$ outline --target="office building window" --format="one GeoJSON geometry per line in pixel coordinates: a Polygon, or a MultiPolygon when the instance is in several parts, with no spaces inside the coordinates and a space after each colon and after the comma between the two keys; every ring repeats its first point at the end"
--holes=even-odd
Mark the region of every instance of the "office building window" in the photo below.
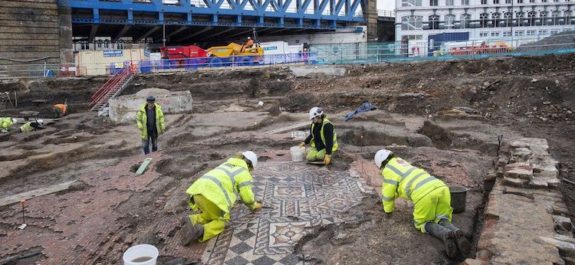
{"type": "Polygon", "coordinates": [[[505,0],[506,5],[507,4],[511,4],[512,2],[512,0],[505,0]]]}
{"type": "Polygon", "coordinates": [[[527,30],[526,32],[526,36],[535,36],[536,34],[536,30],[527,30]]]}
{"type": "Polygon", "coordinates": [[[487,13],[481,13],[480,16],[480,25],[483,29],[484,28],[488,26],[488,22],[489,20],[488,18],[489,14],[487,13]]]}
{"type": "Polygon", "coordinates": [[[437,15],[433,15],[429,16],[429,29],[439,29],[439,16],[437,15]]]}
{"type": "Polygon", "coordinates": [[[560,11],[558,10],[554,10],[556,11],[552,11],[551,16],[552,14],[552,20],[551,18],[552,25],[556,25],[565,24],[560,22],[563,22],[561,21],[560,20],[560,11]]]}
{"type": "Polygon", "coordinates": [[[493,0],[493,4],[499,4],[499,0],[493,0]]]}
{"type": "Polygon", "coordinates": [[[501,14],[497,12],[496,12],[492,14],[493,26],[494,27],[499,27],[500,25],[500,23],[504,22],[501,19],[501,14]]]}
{"type": "Polygon", "coordinates": [[[516,31],[515,34],[515,36],[523,36],[524,32],[525,31],[516,31]]]}
{"type": "Polygon", "coordinates": [[[445,18],[445,25],[447,29],[452,29],[454,27],[455,15],[446,15],[445,18]]]}
{"type": "Polygon", "coordinates": [[[523,0],[517,0],[518,5],[519,4],[523,4],[523,0]]]}
{"type": "Polygon", "coordinates": [[[513,13],[509,11],[510,12],[505,12],[504,15],[504,26],[506,27],[510,27],[512,23],[513,16],[512,15],[513,13]]]}
{"type": "Polygon", "coordinates": [[[469,4],[469,0],[461,0],[461,5],[466,6],[470,5],[469,4]]]}
{"type": "Polygon", "coordinates": [[[535,0],[529,0],[530,3],[535,3],[535,0]]]}
{"type": "Polygon", "coordinates": [[[461,27],[464,28],[470,28],[470,24],[471,16],[470,14],[462,14],[461,17],[461,27]]]}
{"type": "Polygon", "coordinates": [[[503,32],[503,37],[511,37],[511,32],[510,31],[507,31],[503,32]]]}
{"type": "Polygon", "coordinates": [[[499,37],[499,32],[491,32],[491,37],[499,37]]]}
{"type": "Polygon", "coordinates": [[[539,30],[539,34],[540,36],[545,35],[549,34],[548,33],[548,31],[546,30],[539,30]]]}
{"type": "Polygon", "coordinates": [[[418,30],[422,29],[422,16],[406,16],[402,17],[402,30],[418,30]]]}
{"type": "Polygon", "coordinates": [[[548,12],[546,11],[541,11],[540,14],[541,25],[546,25],[550,24],[548,22],[548,12]]]}
{"type": "Polygon", "coordinates": [[[488,37],[489,33],[487,32],[480,32],[480,37],[488,37]]]}
{"type": "Polygon", "coordinates": [[[535,25],[536,13],[535,11],[531,11],[529,12],[528,13],[528,21],[527,25],[532,26],[534,26],[535,25]]]}
{"type": "Polygon", "coordinates": [[[547,3],[547,0],[541,0],[542,3],[547,3]]]}
{"type": "Polygon", "coordinates": [[[524,14],[525,16],[524,12],[517,12],[516,15],[516,22],[517,20],[516,24],[519,26],[525,26],[527,23],[523,20],[524,18],[524,14]]]}
{"type": "Polygon", "coordinates": [[[438,0],[430,0],[430,6],[438,6],[438,0]]]}
{"type": "Polygon", "coordinates": [[[487,4],[487,0],[481,0],[481,3],[482,5],[486,5],[487,4]]]}
{"type": "Polygon", "coordinates": [[[409,7],[422,6],[422,0],[402,0],[402,7],[409,7]]]}

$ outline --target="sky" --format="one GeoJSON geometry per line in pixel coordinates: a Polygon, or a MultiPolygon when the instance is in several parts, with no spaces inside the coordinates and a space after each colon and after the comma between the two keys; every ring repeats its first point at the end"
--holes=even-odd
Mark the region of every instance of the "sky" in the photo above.
{"type": "Polygon", "coordinates": [[[377,0],[377,9],[390,10],[394,10],[395,8],[395,0],[377,0]]]}

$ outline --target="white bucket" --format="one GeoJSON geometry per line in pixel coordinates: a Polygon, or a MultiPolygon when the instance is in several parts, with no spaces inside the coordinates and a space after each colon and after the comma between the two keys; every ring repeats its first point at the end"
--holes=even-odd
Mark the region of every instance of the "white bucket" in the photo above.
{"type": "Polygon", "coordinates": [[[293,161],[303,161],[305,156],[305,148],[303,147],[298,146],[294,146],[290,148],[290,149],[292,160],[293,161]]]}
{"type": "Polygon", "coordinates": [[[133,246],[129,248],[124,252],[123,257],[124,265],[156,265],[157,260],[159,253],[157,248],[151,245],[147,244],[143,244],[139,245],[133,246]]]}

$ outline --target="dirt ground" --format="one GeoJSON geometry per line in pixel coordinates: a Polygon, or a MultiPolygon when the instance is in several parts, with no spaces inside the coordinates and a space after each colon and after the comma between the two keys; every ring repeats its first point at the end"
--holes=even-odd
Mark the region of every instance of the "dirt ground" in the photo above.
{"type": "MultiPolygon", "coordinates": [[[[251,149],[260,154],[262,161],[287,160],[278,154],[299,142],[289,134],[268,134],[271,130],[306,121],[307,111],[311,106],[322,106],[335,124],[342,148],[330,170],[351,172],[366,180],[378,191],[377,172],[372,165],[373,154],[381,147],[387,146],[398,154],[450,184],[469,187],[466,213],[454,215],[455,223],[474,235],[483,206],[484,178],[492,170],[498,147],[498,135],[511,139],[522,136],[544,138],[549,141],[551,155],[560,162],[563,194],[573,221],[575,210],[575,142],[575,55],[494,59],[473,61],[413,63],[371,66],[350,66],[345,77],[319,76],[297,78],[285,67],[245,70],[138,75],[123,94],[131,94],[145,88],[162,88],[172,90],[189,90],[194,98],[193,114],[167,115],[168,131],[160,140],[160,152],[153,155],[154,161],[149,172],[139,179],[129,170],[143,160],[137,129],[133,124],[114,125],[87,111],[90,94],[106,80],[100,77],[0,83],[0,91],[18,92],[18,108],[8,106],[0,111],[0,116],[16,115],[22,110],[38,110],[44,118],[50,116],[49,105],[66,99],[71,105],[72,114],[49,125],[47,129],[27,135],[13,133],[0,136],[0,194],[4,197],[68,181],[78,180],[69,190],[28,200],[28,227],[21,231],[14,228],[21,224],[22,206],[17,204],[0,207],[0,264],[120,264],[122,251],[135,243],[151,243],[170,251],[160,257],[160,264],[191,264],[197,262],[203,249],[197,246],[187,249],[176,246],[179,217],[186,211],[184,191],[195,179],[237,151],[251,149]],[[360,105],[365,99],[375,104],[380,110],[360,115],[347,123],[342,117],[360,105]],[[258,100],[264,102],[263,108],[257,105],[258,100]],[[42,98],[47,103],[33,103],[42,98]]],[[[461,260],[448,260],[439,241],[412,229],[410,204],[398,201],[398,211],[391,220],[384,220],[377,194],[366,194],[361,204],[347,212],[355,221],[312,228],[293,249],[302,264],[450,264],[461,260]]]]}

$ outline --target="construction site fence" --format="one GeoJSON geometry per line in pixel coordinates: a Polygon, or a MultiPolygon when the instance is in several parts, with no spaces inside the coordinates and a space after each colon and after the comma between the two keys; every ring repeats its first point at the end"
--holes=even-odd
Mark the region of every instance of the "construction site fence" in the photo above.
{"type": "Polygon", "coordinates": [[[302,52],[300,53],[279,54],[258,56],[237,56],[221,58],[217,57],[193,58],[127,61],[113,63],[93,64],[85,63],[81,65],[69,64],[31,64],[9,65],[0,65],[0,79],[15,78],[39,78],[62,77],[106,75],[114,75],[119,73],[129,67],[133,72],[139,73],[175,72],[184,71],[195,71],[201,69],[230,69],[242,67],[270,66],[277,65],[302,64],[317,64],[318,60],[316,56],[308,52],[302,52]]]}
{"type": "Polygon", "coordinates": [[[528,56],[575,53],[575,43],[574,34],[562,36],[565,42],[558,41],[548,42],[536,39],[498,39],[482,41],[464,41],[437,43],[426,41],[410,41],[406,43],[357,43],[313,45],[308,52],[255,56],[243,56],[223,58],[214,57],[200,58],[190,58],[166,60],[146,60],[104,64],[85,64],[81,65],[67,64],[40,64],[0,65],[0,78],[36,78],[67,77],[93,75],[114,75],[126,68],[130,68],[132,72],[141,73],[173,72],[184,71],[196,71],[200,69],[230,69],[248,67],[299,64],[311,64],[315,65],[330,64],[372,64],[402,62],[434,61],[482,59],[491,57],[528,56]]]}
{"type": "Polygon", "coordinates": [[[575,53],[575,34],[563,34],[553,41],[547,41],[542,38],[501,38],[488,40],[436,42],[432,40],[411,40],[407,42],[379,43],[358,43],[312,45],[309,51],[316,55],[318,64],[369,64],[403,62],[458,60],[480,59],[493,57],[514,56],[536,56],[552,54],[575,53]]]}

